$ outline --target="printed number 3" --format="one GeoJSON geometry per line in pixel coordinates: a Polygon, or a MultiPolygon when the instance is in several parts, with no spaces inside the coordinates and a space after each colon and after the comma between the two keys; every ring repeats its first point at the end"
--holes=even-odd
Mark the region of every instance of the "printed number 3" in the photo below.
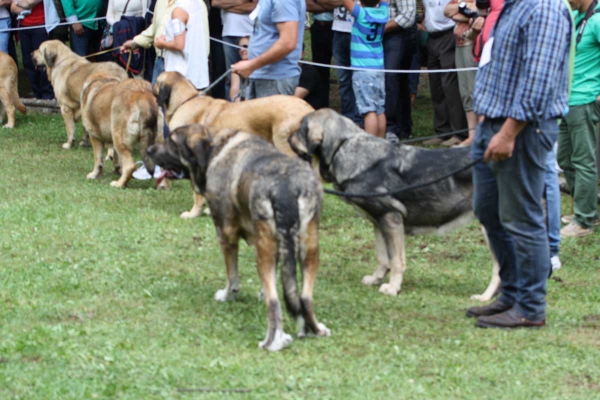
{"type": "Polygon", "coordinates": [[[382,28],[385,26],[384,25],[376,23],[372,23],[370,24],[371,28],[369,35],[366,37],[367,41],[369,41],[371,42],[376,40],[378,36],[380,27],[382,28]]]}

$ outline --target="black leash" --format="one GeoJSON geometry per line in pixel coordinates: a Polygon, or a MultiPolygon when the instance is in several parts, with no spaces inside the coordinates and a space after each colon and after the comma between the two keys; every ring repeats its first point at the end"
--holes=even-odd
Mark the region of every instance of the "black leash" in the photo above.
{"type": "Polygon", "coordinates": [[[401,193],[409,191],[414,190],[434,184],[444,180],[450,177],[460,173],[472,167],[479,162],[484,159],[480,158],[471,162],[465,166],[433,180],[427,182],[405,187],[400,189],[388,192],[371,194],[346,193],[346,192],[327,189],[324,189],[324,193],[331,194],[341,197],[352,198],[363,198],[361,199],[375,198],[389,196],[394,196],[401,193]]]}
{"type": "Polygon", "coordinates": [[[399,141],[400,144],[405,144],[418,142],[425,141],[431,139],[440,138],[448,136],[452,136],[456,134],[465,133],[477,129],[475,128],[470,128],[468,129],[463,129],[451,132],[443,133],[430,136],[421,137],[399,141]]]}

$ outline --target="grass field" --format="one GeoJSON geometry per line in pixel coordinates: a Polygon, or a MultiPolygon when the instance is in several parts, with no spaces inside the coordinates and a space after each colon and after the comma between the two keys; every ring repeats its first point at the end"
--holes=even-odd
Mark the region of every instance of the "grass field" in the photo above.
{"type": "MultiPolygon", "coordinates": [[[[347,205],[333,197],[326,197],[321,228],[321,265],[315,296],[318,317],[333,331],[330,338],[297,340],[285,351],[272,355],[257,348],[266,327],[265,305],[256,298],[259,287],[252,249],[242,245],[240,259],[243,289],[237,302],[215,303],[213,293],[224,285],[224,267],[210,218],[182,221],[178,213],[190,208],[192,199],[188,181],[175,182],[172,192],[156,191],[151,182],[133,181],[127,191],[108,187],[112,177],[110,162],[102,179],[87,182],[84,175],[92,169],[91,149],[62,150],[59,145],[66,140],[61,116],[18,116],[16,130],[0,130],[0,228],[0,399],[194,399],[198,398],[369,399],[389,398],[464,399],[600,399],[600,234],[564,243],[561,257],[564,267],[549,284],[548,326],[542,330],[497,331],[477,329],[463,311],[473,304],[469,297],[487,286],[491,264],[476,223],[444,237],[413,237],[408,239],[408,269],[401,294],[393,299],[359,283],[376,266],[372,228],[347,205]]],[[[431,134],[431,110],[424,99],[415,114],[416,133],[431,134]]],[[[286,331],[294,333],[295,325],[285,316],[286,331]]]]}

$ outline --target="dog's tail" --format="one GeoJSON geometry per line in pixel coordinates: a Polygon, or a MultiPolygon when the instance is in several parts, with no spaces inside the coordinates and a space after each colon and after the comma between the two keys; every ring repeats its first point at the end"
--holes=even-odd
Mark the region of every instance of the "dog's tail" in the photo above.
{"type": "Polygon", "coordinates": [[[297,319],[302,316],[302,305],[298,289],[298,285],[296,267],[299,227],[299,208],[297,200],[287,181],[282,181],[275,190],[272,200],[276,229],[276,234],[278,241],[278,259],[281,266],[281,273],[284,297],[287,309],[292,316],[297,319]]]}
{"type": "Polygon", "coordinates": [[[22,102],[19,96],[17,88],[15,82],[15,86],[11,92],[11,94],[13,98],[13,103],[18,110],[24,115],[26,115],[27,111],[26,107],[22,102]]]}

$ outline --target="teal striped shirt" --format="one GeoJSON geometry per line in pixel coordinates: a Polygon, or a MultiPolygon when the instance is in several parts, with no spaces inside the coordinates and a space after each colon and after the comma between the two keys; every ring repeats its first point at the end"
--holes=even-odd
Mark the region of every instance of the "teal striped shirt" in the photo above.
{"type": "Polygon", "coordinates": [[[351,66],[373,69],[384,69],[384,54],[382,42],[385,25],[389,18],[389,6],[387,2],[381,2],[378,7],[362,7],[357,4],[352,11],[352,15],[355,19],[352,29],[351,36],[351,66]]]}

